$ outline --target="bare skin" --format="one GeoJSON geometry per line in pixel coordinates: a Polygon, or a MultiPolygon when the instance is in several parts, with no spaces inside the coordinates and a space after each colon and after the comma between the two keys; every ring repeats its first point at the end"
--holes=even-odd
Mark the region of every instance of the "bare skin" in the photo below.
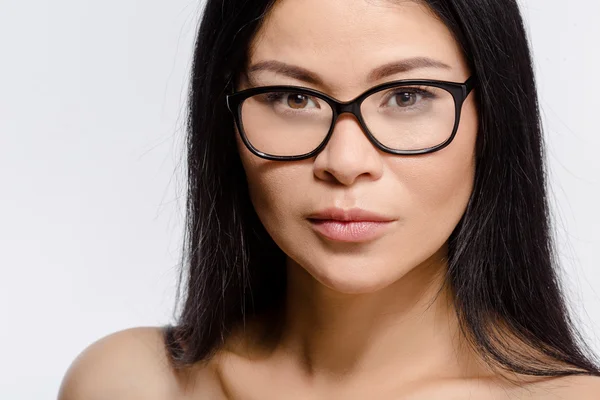
{"type": "MultiPolygon", "coordinates": [[[[170,368],[157,328],[140,328],[117,333],[91,346],[74,362],[63,384],[59,400],[102,399],[402,399],[406,400],[465,399],[600,399],[600,380],[596,378],[524,379],[521,387],[512,386],[481,362],[461,335],[447,289],[438,293],[446,267],[447,239],[464,212],[471,193],[475,166],[475,145],[478,129],[477,108],[472,93],[463,106],[459,130],[452,144],[441,151],[418,157],[402,157],[383,153],[370,143],[355,119],[347,114],[340,117],[328,146],[314,158],[297,162],[279,163],[258,158],[249,152],[238,138],[238,149],[245,169],[253,205],[268,232],[287,255],[288,287],[282,336],[276,342],[266,344],[257,340],[260,323],[250,324],[249,330],[237,332],[209,363],[177,372],[170,368]],[[341,243],[324,239],[312,230],[305,216],[319,209],[334,207],[345,208],[358,207],[391,216],[394,220],[385,235],[370,243],[341,243]]],[[[471,74],[458,45],[445,25],[423,6],[413,2],[349,0],[279,0],[254,39],[250,53],[250,66],[266,61],[277,61],[309,70],[322,83],[310,82],[264,69],[240,77],[240,87],[286,84],[313,88],[348,101],[374,85],[397,79],[436,79],[463,83],[471,74]],[[416,57],[427,57],[446,64],[448,68],[430,67],[399,71],[376,77],[371,73],[383,65],[416,57]]]]}
{"type": "Polygon", "coordinates": [[[596,378],[583,376],[551,379],[523,379],[526,383],[520,388],[504,384],[494,379],[436,379],[404,386],[391,393],[386,393],[371,385],[355,392],[344,390],[334,392],[310,387],[302,376],[279,370],[282,363],[267,359],[258,362],[223,350],[206,365],[198,365],[182,371],[175,371],[170,367],[159,328],[143,327],[121,331],[105,337],[88,347],[73,363],[64,379],[57,400],[165,400],[302,399],[327,400],[331,399],[434,400],[461,400],[466,399],[489,400],[596,400],[600,391],[600,381],[596,378]]]}

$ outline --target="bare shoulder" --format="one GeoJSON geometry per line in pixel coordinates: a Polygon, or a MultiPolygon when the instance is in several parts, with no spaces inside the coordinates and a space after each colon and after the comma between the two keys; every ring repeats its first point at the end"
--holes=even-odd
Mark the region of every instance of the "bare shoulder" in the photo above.
{"type": "Polygon", "coordinates": [[[600,400],[600,377],[592,376],[580,376],[572,376],[557,378],[536,385],[535,394],[536,392],[536,399],[544,400],[547,399],[566,399],[589,400],[600,400]]]}
{"type": "Polygon", "coordinates": [[[102,338],[88,346],[72,363],[63,379],[58,398],[60,400],[73,400],[88,399],[92,400],[142,398],[153,400],[173,398],[177,388],[175,377],[170,368],[162,340],[162,334],[160,328],[144,327],[128,329],[114,333],[102,338]]]}
{"type": "Polygon", "coordinates": [[[600,377],[586,376],[578,376],[556,377],[543,377],[519,376],[518,380],[508,381],[495,377],[462,381],[451,381],[442,386],[436,387],[435,395],[428,398],[451,399],[465,399],[465,393],[469,394],[469,399],[486,400],[586,400],[600,400],[600,377]]]}
{"type": "MultiPolygon", "coordinates": [[[[100,400],[143,399],[147,400],[180,399],[186,398],[185,379],[172,368],[164,345],[162,329],[157,327],[139,327],[116,332],[98,340],[86,348],[72,363],[65,375],[59,393],[58,400],[100,400]]],[[[208,381],[207,372],[199,368],[194,368],[194,381],[208,381]]]]}

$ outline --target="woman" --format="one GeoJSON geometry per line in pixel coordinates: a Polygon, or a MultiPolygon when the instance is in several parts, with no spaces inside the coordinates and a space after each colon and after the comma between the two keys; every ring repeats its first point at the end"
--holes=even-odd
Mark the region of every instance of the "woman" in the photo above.
{"type": "Polygon", "coordinates": [[[191,91],[188,145],[189,191],[184,302],[177,325],[161,328],[138,328],[116,333],[93,344],[75,361],[64,380],[59,399],[467,399],[600,399],[600,370],[583,345],[568,316],[556,272],[549,231],[541,132],[531,59],[519,11],[515,1],[451,0],[406,1],[374,0],[235,1],[207,1],[196,48],[191,91]]]}

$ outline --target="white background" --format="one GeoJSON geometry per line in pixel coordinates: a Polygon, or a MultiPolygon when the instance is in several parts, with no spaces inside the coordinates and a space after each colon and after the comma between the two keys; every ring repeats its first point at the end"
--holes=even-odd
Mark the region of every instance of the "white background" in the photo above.
{"type": "MultiPolygon", "coordinates": [[[[111,332],[134,326],[163,324],[171,320],[183,225],[184,185],[183,134],[187,80],[196,28],[201,8],[200,1],[178,0],[28,1],[0,0],[0,399],[54,399],[62,377],[73,358],[90,343],[111,332]]],[[[547,138],[554,210],[557,217],[560,256],[567,274],[569,296],[584,331],[597,353],[600,348],[600,313],[600,297],[594,288],[600,286],[600,275],[596,249],[600,247],[600,166],[597,160],[600,147],[600,44],[600,3],[594,0],[521,0],[533,47],[547,138]]]]}

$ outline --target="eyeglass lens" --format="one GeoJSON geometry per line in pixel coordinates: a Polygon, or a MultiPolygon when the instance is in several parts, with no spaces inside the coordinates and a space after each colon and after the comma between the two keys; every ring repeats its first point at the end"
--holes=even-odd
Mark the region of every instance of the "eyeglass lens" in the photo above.
{"type": "MultiPolygon", "coordinates": [[[[426,85],[393,87],[372,94],[363,101],[360,108],[365,125],[378,142],[387,147],[396,150],[420,150],[436,146],[448,140],[452,133],[455,123],[456,106],[452,94],[441,88],[426,85]]],[[[259,151],[273,156],[295,156],[309,153],[317,148],[327,136],[331,127],[334,111],[324,99],[299,92],[290,91],[261,93],[245,99],[241,107],[241,117],[244,134],[253,147],[259,151]]]]}

